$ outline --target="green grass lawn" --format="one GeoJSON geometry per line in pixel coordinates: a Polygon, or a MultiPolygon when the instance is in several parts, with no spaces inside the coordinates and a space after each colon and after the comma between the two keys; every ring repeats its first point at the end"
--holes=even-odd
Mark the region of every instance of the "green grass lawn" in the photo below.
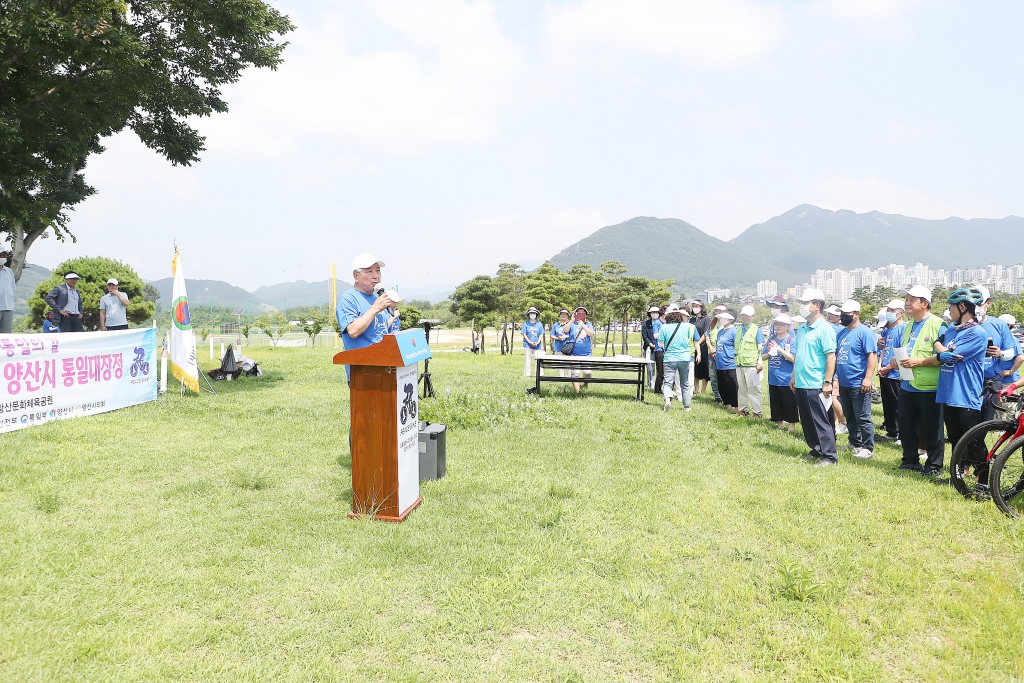
{"type": "Polygon", "coordinates": [[[425,418],[449,424],[447,478],[422,485],[423,504],[401,525],[346,518],[351,498],[344,373],[330,364],[330,350],[249,348],[267,372],[262,379],[216,384],[221,395],[179,398],[175,388],[156,403],[0,436],[0,679],[7,681],[233,680],[726,681],[1020,681],[1024,675],[1024,524],[1001,516],[993,505],[965,501],[951,489],[893,472],[897,450],[880,445],[875,462],[842,457],[839,468],[814,469],[798,461],[807,448],[772,426],[730,416],[701,397],[689,415],[631,401],[629,387],[595,387],[582,399],[554,387],[540,399],[524,396],[521,358],[440,353],[431,365],[440,398],[422,404],[425,418]]]}

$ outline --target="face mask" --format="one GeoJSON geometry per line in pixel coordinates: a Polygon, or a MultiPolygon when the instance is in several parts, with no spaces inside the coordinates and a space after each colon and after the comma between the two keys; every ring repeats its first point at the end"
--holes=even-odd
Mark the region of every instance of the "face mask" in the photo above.
{"type": "Polygon", "coordinates": [[[530,313],[532,314],[529,314],[529,319],[532,321],[536,321],[538,315],[530,313]]]}
{"type": "Polygon", "coordinates": [[[886,312],[885,316],[887,323],[895,323],[898,318],[898,314],[889,312],[886,312]]]}
{"type": "Polygon", "coordinates": [[[657,320],[660,316],[660,314],[658,313],[652,313],[651,312],[650,317],[653,320],[657,320]]]}
{"type": "Polygon", "coordinates": [[[693,306],[693,314],[696,315],[700,315],[701,309],[699,306],[695,306],[694,308],[693,306]]]}
{"type": "Polygon", "coordinates": [[[840,315],[840,324],[845,327],[849,326],[853,322],[854,318],[851,314],[844,313],[840,315]]]}
{"type": "Polygon", "coordinates": [[[809,304],[802,304],[799,310],[800,316],[806,318],[810,315],[810,308],[809,304]]]}

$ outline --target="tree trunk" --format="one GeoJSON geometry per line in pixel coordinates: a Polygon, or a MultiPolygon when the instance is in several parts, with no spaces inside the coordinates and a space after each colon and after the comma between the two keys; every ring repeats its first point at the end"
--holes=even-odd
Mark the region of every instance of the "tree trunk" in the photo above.
{"type": "Polygon", "coordinates": [[[475,318],[471,320],[471,349],[477,347],[476,337],[475,322],[475,318]]]}
{"type": "Polygon", "coordinates": [[[622,329],[622,341],[620,353],[624,354],[624,355],[628,353],[628,308],[623,312],[622,329]]]}
{"type": "Polygon", "coordinates": [[[607,356],[607,353],[610,339],[611,329],[611,324],[612,320],[610,318],[606,324],[606,334],[604,344],[603,356],[607,356]]]}
{"type": "Polygon", "coordinates": [[[13,252],[11,256],[11,262],[10,267],[17,283],[19,281],[26,263],[27,253],[34,241],[45,232],[46,228],[32,230],[26,231],[21,223],[16,220],[12,220],[13,228],[12,232],[13,240],[13,252]]]}
{"type": "Polygon", "coordinates": [[[483,327],[480,332],[480,354],[483,355],[485,350],[484,348],[485,344],[485,340],[484,336],[485,330],[483,327]]]}

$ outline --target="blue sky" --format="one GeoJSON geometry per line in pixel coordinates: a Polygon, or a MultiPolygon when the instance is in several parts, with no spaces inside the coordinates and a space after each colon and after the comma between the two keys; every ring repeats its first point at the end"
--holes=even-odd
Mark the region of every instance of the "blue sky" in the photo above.
{"type": "Polygon", "coordinates": [[[1024,3],[909,0],[810,0],[806,2],[603,0],[557,2],[432,0],[292,1],[274,3],[298,25],[279,71],[251,71],[225,92],[232,111],[197,123],[209,140],[200,165],[174,169],[127,133],[107,141],[108,152],[92,160],[85,174],[99,191],[72,214],[78,244],[37,243],[28,260],[51,267],[71,255],[101,255],[124,259],[149,280],[169,276],[173,239],[177,239],[189,278],[222,279],[247,288],[287,281],[324,279],[334,261],[344,277],[354,254],[369,250],[387,262],[384,280],[410,292],[438,291],[508,260],[534,265],[603,226],[641,215],[680,218],[723,240],[804,202],[832,209],[877,210],[927,218],[1024,215],[1024,42],[1024,3]]]}

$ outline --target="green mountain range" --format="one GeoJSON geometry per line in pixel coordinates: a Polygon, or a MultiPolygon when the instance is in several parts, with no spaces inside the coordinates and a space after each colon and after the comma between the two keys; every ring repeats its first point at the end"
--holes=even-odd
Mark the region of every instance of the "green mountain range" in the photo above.
{"type": "Polygon", "coordinates": [[[808,281],[816,269],[880,267],[893,263],[911,266],[920,261],[934,268],[982,267],[993,262],[1008,265],[1024,262],[1024,218],[1010,216],[1000,219],[960,219],[929,220],[876,212],[860,214],[848,210],[833,211],[806,204],[752,227],[726,243],[683,221],[669,218],[639,217],[601,229],[551,257],[550,261],[562,271],[582,262],[596,269],[602,262],[616,260],[623,263],[631,274],[676,281],[675,289],[691,293],[714,287],[752,288],[758,280],[772,279],[783,288],[808,281]],[[998,248],[975,248],[979,236],[999,237],[998,248]]]}
{"type": "Polygon", "coordinates": [[[794,281],[801,276],[772,265],[758,255],[716,238],[681,220],[669,218],[638,217],[619,224],[603,228],[555,255],[549,261],[561,270],[566,270],[577,264],[587,264],[596,269],[605,261],[616,260],[624,264],[630,274],[675,281],[677,290],[693,294],[709,287],[753,287],[758,280],[771,279],[780,283],[794,281]]]}

